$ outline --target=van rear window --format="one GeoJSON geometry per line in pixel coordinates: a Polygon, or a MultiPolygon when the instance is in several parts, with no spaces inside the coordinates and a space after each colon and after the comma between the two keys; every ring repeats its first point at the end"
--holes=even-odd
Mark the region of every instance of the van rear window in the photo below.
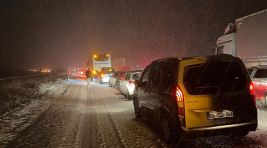
{"type": "Polygon", "coordinates": [[[244,89],[246,85],[246,74],[243,69],[242,71],[243,66],[236,62],[219,62],[215,63],[208,63],[204,64],[192,65],[185,67],[184,78],[183,82],[186,89],[189,94],[193,95],[208,94],[212,94],[224,92],[230,92],[239,91],[244,89]]]}

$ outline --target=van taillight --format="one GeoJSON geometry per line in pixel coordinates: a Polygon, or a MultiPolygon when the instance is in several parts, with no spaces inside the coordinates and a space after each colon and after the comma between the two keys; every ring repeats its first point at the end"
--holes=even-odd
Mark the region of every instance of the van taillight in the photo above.
{"type": "Polygon", "coordinates": [[[176,88],[176,96],[177,102],[183,102],[183,98],[184,100],[183,95],[183,94],[180,88],[179,87],[178,85],[176,88]]]}
{"type": "Polygon", "coordinates": [[[256,100],[255,95],[255,91],[254,86],[252,82],[251,81],[249,86],[250,94],[252,97],[254,103],[256,104],[256,101],[255,98],[256,100]]]}
{"type": "Polygon", "coordinates": [[[179,86],[177,86],[175,92],[175,94],[178,106],[178,116],[180,116],[184,117],[184,96],[182,91],[179,86]]]}

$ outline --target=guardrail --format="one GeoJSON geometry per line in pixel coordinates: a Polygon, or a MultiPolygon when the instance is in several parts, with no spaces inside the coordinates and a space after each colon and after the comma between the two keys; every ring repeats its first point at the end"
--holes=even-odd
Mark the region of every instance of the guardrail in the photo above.
{"type": "Polygon", "coordinates": [[[0,78],[0,81],[5,81],[9,80],[22,79],[31,78],[43,76],[48,75],[47,73],[43,73],[39,74],[29,75],[22,76],[18,76],[10,77],[0,78]]]}

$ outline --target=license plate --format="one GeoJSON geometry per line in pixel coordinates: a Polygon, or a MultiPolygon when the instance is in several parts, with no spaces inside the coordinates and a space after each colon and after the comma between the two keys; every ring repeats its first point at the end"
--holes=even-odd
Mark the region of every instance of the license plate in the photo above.
{"type": "Polygon", "coordinates": [[[221,112],[213,111],[209,112],[207,115],[208,120],[220,119],[225,118],[233,118],[234,116],[233,111],[227,110],[222,110],[221,112]]]}

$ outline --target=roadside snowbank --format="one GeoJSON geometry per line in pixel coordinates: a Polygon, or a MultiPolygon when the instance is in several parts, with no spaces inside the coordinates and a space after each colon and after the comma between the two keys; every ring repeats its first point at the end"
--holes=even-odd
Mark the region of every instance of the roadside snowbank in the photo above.
{"type": "Polygon", "coordinates": [[[67,88],[63,79],[52,79],[50,80],[35,80],[38,82],[34,82],[34,80],[30,80],[29,82],[24,82],[16,83],[5,85],[7,88],[1,87],[1,91],[6,93],[4,95],[5,99],[3,99],[3,94],[1,97],[2,100],[11,99],[5,103],[5,108],[1,108],[3,113],[0,116],[0,148],[17,136],[16,135],[24,129],[31,125],[34,121],[39,115],[50,107],[51,102],[54,98],[59,96],[66,92],[67,88]],[[26,86],[32,86],[30,87],[24,87],[26,86]]]}

